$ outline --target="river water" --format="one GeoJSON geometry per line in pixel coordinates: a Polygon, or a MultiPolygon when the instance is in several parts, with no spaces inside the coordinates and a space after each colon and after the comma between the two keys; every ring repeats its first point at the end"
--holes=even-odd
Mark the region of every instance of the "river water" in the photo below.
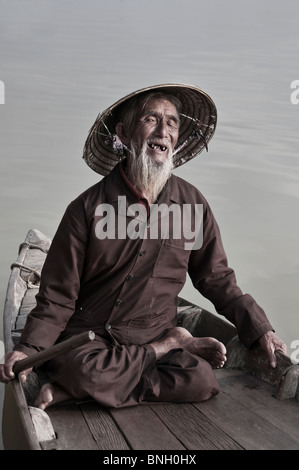
{"type": "MultiPolygon", "coordinates": [[[[218,126],[208,152],[178,169],[176,173],[198,187],[208,199],[219,223],[230,265],[235,269],[240,287],[251,294],[266,311],[279,336],[286,342],[290,353],[299,335],[297,315],[299,276],[299,221],[298,212],[299,190],[299,139],[298,135],[299,105],[291,102],[291,82],[298,80],[299,4],[297,0],[147,0],[0,0],[0,90],[5,94],[0,99],[0,192],[1,230],[0,301],[3,306],[11,262],[15,260],[18,247],[30,228],[37,228],[52,237],[67,204],[80,193],[100,178],[82,160],[82,149],[89,129],[98,113],[129,92],[152,84],[176,82],[198,85],[211,95],[218,108],[218,126]]],[[[196,292],[188,281],[181,295],[213,311],[213,306],[196,292]]]]}

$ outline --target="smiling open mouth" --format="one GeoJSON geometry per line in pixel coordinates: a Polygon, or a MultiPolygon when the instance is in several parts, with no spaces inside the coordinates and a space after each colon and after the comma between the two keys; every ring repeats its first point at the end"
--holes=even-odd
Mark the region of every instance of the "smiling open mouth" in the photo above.
{"type": "Polygon", "coordinates": [[[153,143],[148,143],[148,145],[151,149],[155,150],[159,150],[163,152],[167,150],[167,147],[165,146],[153,143]]]}

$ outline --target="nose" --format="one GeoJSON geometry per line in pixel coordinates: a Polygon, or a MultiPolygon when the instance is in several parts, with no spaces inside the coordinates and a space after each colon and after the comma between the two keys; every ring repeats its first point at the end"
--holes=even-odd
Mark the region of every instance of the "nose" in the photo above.
{"type": "Polygon", "coordinates": [[[156,129],[155,130],[156,134],[163,138],[168,136],[168,127],[166,122],[162,119],[160,119],[157,123],[156,129]]]}

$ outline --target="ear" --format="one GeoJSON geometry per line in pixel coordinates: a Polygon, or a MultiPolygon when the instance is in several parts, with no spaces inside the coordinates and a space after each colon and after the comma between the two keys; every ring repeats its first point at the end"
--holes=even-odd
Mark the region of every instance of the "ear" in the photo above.
{"type": "Polygon", "coordinates": [[[117,136],[118,136],[124,145],[128,146],[130,142],[130,140],[125,130],[124,126],[122,122],[120,122],[116,124],[115,128],[117,136]]]}

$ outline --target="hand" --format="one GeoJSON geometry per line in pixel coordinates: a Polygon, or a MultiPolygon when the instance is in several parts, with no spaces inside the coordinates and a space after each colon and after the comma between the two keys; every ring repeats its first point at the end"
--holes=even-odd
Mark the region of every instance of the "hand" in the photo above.
{"type": "Polygon", "coordinates": [[[275,355],[275,351],[277,350],[283,352],[281,353],[287,354],[287,348],[284,342],[278,338],[274,332],[272,331],[268,331],[268,332],[263,335],[263,336],[259,338],[259,343],[261,347],[267,354],[269,362],[271,366],[271,367],[275,368],[277,364],[277,360],[275,355]]]}
{"type": "MultiPolygon", "coordinates": [[[[14,352],[10,352],[5,355],[5,364],[1,364],[0,367],[0,381],[6,383],[15,378],[15,375],[13,371],[13,367],[15,363],[16,362],[29,356],[26,355],[26,354],[20,351],[12,351],[14,352]]],[[[25,382],[27,378],[27,377],[32,370],[32,368],[23,371],[19,374],[19,378],[21,382],[25,382]]]]}

